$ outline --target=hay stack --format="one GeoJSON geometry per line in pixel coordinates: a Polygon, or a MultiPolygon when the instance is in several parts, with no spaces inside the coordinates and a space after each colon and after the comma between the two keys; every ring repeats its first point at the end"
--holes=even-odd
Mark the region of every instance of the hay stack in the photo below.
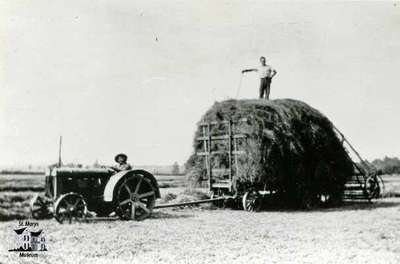
{"type": "MultiPolygon", "coordinates": [[[[206,121],[238,120],[246,117],[246,122],[239,123],[234,132],[245,134],[248,138],[240,144],[239,149],[244,150],[246,154],[240,156],[235,179],[235,188],[238,193],[243,192],[250,187],[263,188],[276,191],[284,201],[296,204],[305,199],[318,199],[322,194],[339,200],[343,194],[344,184],[353,172],[353,166],[341,143],[333,130],[332,123],[317,110],[302,102],[289,99],[268,100],[229,100],[214,104],[202,117],[201,122],[206,121]]],[[[204,158],[193,154],[186,163],[188,175],[192,180],[205,179],[207,174],[204,165],[204,158]]],[[[229,166],[227,157],[215,156],[211,159],[214,168],[227,167],[229,166]]],[[[220,150],[226,148],[226,144],[214,142],[211,150],[220,150]]],[[[226,127],[213,127],[212,134],[216,135],[226,131],[226,127]]],[[[202,143],[195,140],[193,149],[200,152],[203,148],[202,143]]],[[[195,138],[203,134],[198,128],[195,138]]]]}

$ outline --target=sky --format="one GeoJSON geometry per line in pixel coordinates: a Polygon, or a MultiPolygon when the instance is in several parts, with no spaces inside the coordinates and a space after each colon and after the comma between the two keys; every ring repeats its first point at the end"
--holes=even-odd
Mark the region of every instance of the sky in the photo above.
{"type": "Polygon", "coordinates": [[[258,96],[258,78],[256,73],[241,74],[241,69],[258,66],[260,56],[265,56],[267,60],[278,72],[272,83],[271,98],[292,98],[304,101],[323,112],[346,136],[367,160],[387,156],[400,156],[400,86],[400,1],[370,2],[315,2],[221,1],[97,1],[90,0],[58,1],[53,0],[11,1],[0,0],[0,166],[43,165],[58,161],[58,136],[63,135],[63,162],[91,164],[97,160],[102,163],[112,163],[115,153],[125,152],[133,164],[171,164],[176,161],[182,165],[192,152],[192,143],[197,121],[214,102],[236,97],[239,89],[238,98],[254,98],[258,96]]]}

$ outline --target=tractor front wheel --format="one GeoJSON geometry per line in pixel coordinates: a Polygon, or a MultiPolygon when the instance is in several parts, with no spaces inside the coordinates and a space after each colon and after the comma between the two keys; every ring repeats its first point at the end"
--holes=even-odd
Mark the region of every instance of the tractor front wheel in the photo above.
{"type": "Polygon", "coordinates": [[[71,224],[73,222],[79,222],[85,218],[87,214],[87,206],[82,196],[76,193],[69,193],[60,196],[57,200],[55,204],[55,211],[54,216],[57,221],[62,224],[65,220],[66,221],[71,224]]]}
{"type": "Polygon", "coordinates": [[[31,199],[30,204],[31,214],[34,219],[40,219],[51,218],[52,214],[49,208],[51,204],[51,203],[48,202],[45,197],[43,197],[38,194],[37,194],[31,199]]]}

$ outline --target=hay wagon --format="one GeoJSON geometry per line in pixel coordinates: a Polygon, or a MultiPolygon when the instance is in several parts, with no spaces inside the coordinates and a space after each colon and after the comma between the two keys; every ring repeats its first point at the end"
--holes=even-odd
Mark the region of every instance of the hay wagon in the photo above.
{"type": "Polygon", "coordinates": [[[31,201],[31,209],[32,217],[37,219],[49,217],[54,217],[59,223],[77,221],[91,217],[107,217],[111,215],[115,215],[122,219],[142,220],[150,216],[154,207],[156,199],[160,197],[160,193],[156,179],[152,174],[144,170],[133,170],[117,172],[107,168],[92,169],[70,168],[52,168],[46,173],[45,182],[45,192],[44,196],[36,195],[31,201]]]}
{"type": "MultiPolygon", "coordinates": [[[[240,118],[236,120],[201,121],[198,125],[198,131],[195,139],[196,159],[201,159],[203,163],[203,175],[206,174],[201,180],[206,181],[213,198],[226,198],[216,204],[220,206],[227,206],[241,208],[247,211],[258,211],[266,200],[272,197],[279,200],[274,194],[279,193],[280,189],[265,183],[261,183],[255,179],[251,179],[245,182],[241,182],[242,174],[249,173],[239,166],[240,161],[244,156],[248,155],[248,148],[246,149],[247,134],[238,129],[244,123],[249,122],[248,118],[240,118]]],[[[345,155],[351,163],[353,172],[350,177],[347,177],[342,191],[337,198],[341,200],[334,203],[349,201],[369,201],[379,197],[383,183],[375,168],[365,162],[351,144],[337,128],[333,126],[333,130],[345,151],[345,155]],[[353,162],[354,157],[360,162],[353,162]]],[[[317,193],[311,194],[305,193],[300,202],[302,207],[308,209],[318,205],[331,203],[333,199],[324,193],[317,193]]],[[[317,169],[322,166],[316,165],[317,169]]]]}

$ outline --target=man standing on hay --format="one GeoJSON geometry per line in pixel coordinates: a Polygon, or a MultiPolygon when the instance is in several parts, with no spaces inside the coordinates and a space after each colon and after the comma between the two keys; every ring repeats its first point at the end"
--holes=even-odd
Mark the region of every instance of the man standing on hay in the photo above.
{"type": "Polygon", "coordinates": [[[259,95],[260,99],[264,98],[264,92],[265,94],[265,99],[269,100],[270,88],[272,78],[277,74],[277,71],[271,67],[272,66],[266,64],[266,58],[262,56],[260,59],[261,66],[257,68],[252,69],[248,69],[242,70],[242,74],[246,72],[256,71],[259,73],[260,81],[259,95]]]}

